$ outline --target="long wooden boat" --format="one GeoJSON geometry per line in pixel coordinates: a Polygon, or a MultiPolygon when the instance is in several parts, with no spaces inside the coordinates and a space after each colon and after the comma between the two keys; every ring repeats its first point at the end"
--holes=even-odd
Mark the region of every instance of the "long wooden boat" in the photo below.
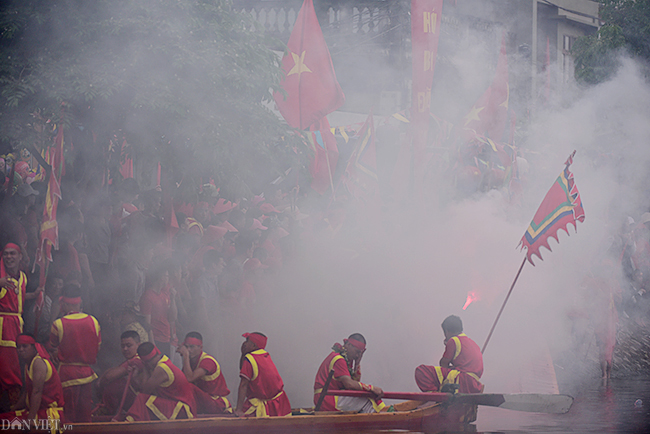
{"type": "Polygon", "coordinates": [[[441,433],[445,431],[475,431],[474,425],[470,425],[476,418],[477,409],[475,405],[452,403],[440,403],[409,401],[394,405],[396,412],[374,413],[370,414],[350,413],[307,412],[295,411],[289,416],[261,418],[213,417],[202,417],[191,419],[164,421],[75,423],[67,427],[75,434],[122,434],[126,433],[149,434],[172,434],[195,432],[210,434],[237,434],[248,433],[277,434],[333,432],[345,431],[352,432],[368,430],[403,430],[430,433],[441,433]]]}

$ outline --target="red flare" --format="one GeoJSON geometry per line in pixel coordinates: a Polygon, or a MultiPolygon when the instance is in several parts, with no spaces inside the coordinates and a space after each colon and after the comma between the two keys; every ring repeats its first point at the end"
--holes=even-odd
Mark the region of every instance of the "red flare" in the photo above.
{"type": "Polygon", "coordinates": [[[476,292],[472,291],[468,292],[468,293],[466,301],[462,309],[464,310],[474,301],[476,301],[480,299],[480,298],[476,292]]]}

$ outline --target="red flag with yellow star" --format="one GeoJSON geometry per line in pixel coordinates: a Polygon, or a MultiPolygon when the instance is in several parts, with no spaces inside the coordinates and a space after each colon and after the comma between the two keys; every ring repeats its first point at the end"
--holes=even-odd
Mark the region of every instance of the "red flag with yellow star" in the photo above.
{"type": "Polygon", "coordinates": [[[305,130],[342,105],[345,99],[342,91],[336,78],[330,54],[322,33],[314,8],[312,0],[305,0],[296,20],[287,45],[287,51],[282,60],[282,65],[285,75],[281,85],[286,92],[286,96],[280,92],[274,93],[274,98],[279,110],[289,125],[294,128],[305,130]]]}
{"type": "Polygon", "coordinates": [[[461,127],[466,130],[472,130],[479,135],[484,135],[495,141],[501,141],[507,121],[509,97],[508,72],[505,32],[502,37],[502,42],[494,79],[491,85],[477,101],[469,112],[462,120],[461,127]]]}

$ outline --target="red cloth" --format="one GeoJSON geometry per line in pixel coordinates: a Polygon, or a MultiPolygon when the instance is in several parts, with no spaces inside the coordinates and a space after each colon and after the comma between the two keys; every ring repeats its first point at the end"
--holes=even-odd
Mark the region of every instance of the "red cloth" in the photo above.
{"type": "Polygon", "coordinates": [[[181,401],[189,405],[192,414],[196,414],[196,406],[193,389],[191,385],[181,370],[172,363],[168,357],[163,355],[155,368],[161,367],[168,374],[168,380],[156,390],[155,395],[175,401],[181,401]]]}
{"type": "Polygon", "coordinates": [[[339,155],[336,139],[331,131],[329,123],[325,116],[311,133],[310,131],[310,141],[314,151],[314,159],[310,162],[309,169],[312,178],[311,187],[320,194],[324,193],[330,188],[333,183],[333,178],[335,173],[339,155]]]}
{"type": "Polygon", "coordinates": [[[53,323],[50,335],[49,345],[54,348],[58,348],[58,356],[60,363],[59,374],[62,384],[65,402],[64,408],[68,419],[74,422],[90,422],[92,409],[92,382],[98,377],[89,365],[95,364],[101,341],[100,326],[96,319],[90,315],[82,313],[70,313],[62,318],[58,319],[53,323]]]}
{"type": "Polygon", "coordinates": [[[138,393],[132,405],[127,412],[126,421],[133,421],[167,420],[171,419],[189,419],[194,418],[194,415],[186,403],[152,395],[138,393]]]}
{"type": "Polygon", "coordinates": [[[56,369],[50,361],[37,355],[32,360],[29,366],[25,371],[25,390],[27,398],[27,408],[29,408],[29,398],[32,394],[33,390],[33,368],[35,360],[43,360],[47,367],[46,377],[43,385],[41,402],[39,410],[45,410],[50,407],[63,407],[64,403],[64,399],[63,392],[59,375],[56,369]]]}
{"type": "Polygon", "coordinates": [[[446,343],[443,358],[451,360],[452,367],[462,372],[472,372],[481,378],[483,371],[483,358],[479,346],[471,339],[463,333],[450,339],[446,343]]]}
{"type": "Polygon", "coordinates": [[[196,386],[213,397],[220,397],[229,395],[230,391],[228,388],[219,364],[214,357],[211,356],[204,352],[203,351],[199,358],[195,361],[190,363],[192,370],[199,368],[205,369],[206,374],[195,382],[196,386]]]}
{"type": "Polygon", "coordinates": [[[0,361],[0,389],[5,390],[20,388],[22,385],[20,365],[16,348],[16,339],[23,329],[23,322],[21,317],[23,310],[23,302],[26,290],[27,278],[23,272],[19,271],[18,279],[9,276],[2,265],[1,277],[9,277],[17,290],[3,287],[0,288],[0,361]]]}
{"type": "Polygon", "coordinates": [[[423,391],[439,391],[442,385],[449,383],[459,384],[459,392],[464,393],[479,393],[483,390],[483,386],[479,380],[483,372],[483,361],[482,354],[478,345],[463,333],[453,337],[446,342],[443,358],[451,360],[452,368],[447,368],[436,366],[421,365],[416,369],[415,376],[416,382],[419,388],[423,391]]]}
{"type": "MultiPolygon", "coordinates": [[[[330,371],[333,367],[334,371],[332,379],[327,390],[341,390],[345,389],[342,383],[335,378],[346,376],[352,376],[346,360],[340,353],[333,351],[327,356],[321,364],[317,372],[314,385],[314,404],[317,404],[321,391],[328,377],[330,371]]],[[[326,395],[319,411],[337,411],[336,404],[336,397],[331,395],[326,395]]]]}
{"type": "Polygon", "coordinates": [[[336,78],[329,51],[325,41],[311,0],[305,0],[299,12],[287,45],[287,53],[282,60],[282,68],[286,74],[280,84],[287,93],[286,97],[280,92],[274,93],[274,98],[280,112],[291,127],[304,130],[341,106],[344,102],[345,98],[336,78]]]}
{"type": "Polygon", "coordinates": [[[64,406],[64,410],[67,420],[79,423],[92,421],[93,397],[92,383],[85,383],[87,384],[76,385],[63,388],[64,406]]]}
{"type": "Polygon", "coordinates": [[[188,217],[186,221],[186,222],[188,226],[188,233],[193,235],[197,235],[202,238],[204,232],[204,228],[203,228],[202,224],[195,219],[190,217],[188,217]]]}
{"type": "Polygon", "coordinates": [[[287,396],[283,389],[283,382],[269,354],[266,350],[257,350],[250,353],[246,354],[240,372],[240,377],[248,379],[249,381],[244,410],[248,415],[255,416],[256,414],[255,410],[251,408],[255,405],[251,400],[261,400],[267,416],[283,416],[291,413],[291,406],[287,396]]]}
{"type": "Polygon", "coordinates": [[[189,418],[193,418],[197,413],[197,409],[194,390],[192,384],[189,383],[183,372],[170,361],[168,357],[163,355],[156,365],[156,369],[163,369],[167,375],[168,380],[162,383],[156,390],[153,395],[148,395],[139,393],[127,414],[127,420],[145,420],[189,418]]]}
{"type": "Polygon", "coordinates": [[[53,253],[54,261],[52,265],[52,272],[60,274],[64,280],[68,279],[72,273],[77,273],[78,276],[81,276],[81,267],[79,261],[78,253],[76,249],[71,243],[67,243],[67,251],[59,250],[55,250],[53,253]]]}
{"type": "Polygon", "coordinates": [[[481,393],[483,390],[483,385],[478,381],[467,373],[461,372],[451,381],[449,377],[452,372],[459,372],[449,368],[444,368],[437,366],[420,365],[416,368],[415,375],[415,379],[418,386],[423,392],[436,392],[440,390],[441,386],[440,375],[443,379],[442,384],[452,383],[459,384],[459,393],[481,393]]]}
{"type": "Polygon", "coordinates": [[[232,413],[232,407],[229,401],[226,397],[218,397],[214,398],[204,391],[199,388],[194,384],[192,384],[196,401],[198,414],[217,414],[232,413]]]}
{"type": "Polygon", "coordinates": [[[159,294],[149,289],[144,292],[139,303],[142,315],[151,315],[151,326],[155,342],[168,343],[171,339],[171,331],[170,324],[168,320],[168,314],[170,307],[170,296],[167,288],[164,288],[159,294]]]}

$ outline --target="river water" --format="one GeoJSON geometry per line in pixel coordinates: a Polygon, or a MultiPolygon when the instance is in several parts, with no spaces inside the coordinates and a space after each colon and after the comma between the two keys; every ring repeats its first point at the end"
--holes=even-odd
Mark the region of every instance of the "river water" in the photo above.
{"type": "Polygon", "coordinates": [[[650,377],[634,378],[612,378],[605,384],[599,378],[583,379],[579,386],[573,386],[573,390],[560,391],[574,396],[575,400],[569,412],[563,415],[553,415],[517,412],[495,408],[480,407],[476,424],[477,432],[486,433],[534,434],[583,433],[650,433],[650,377]]]}

